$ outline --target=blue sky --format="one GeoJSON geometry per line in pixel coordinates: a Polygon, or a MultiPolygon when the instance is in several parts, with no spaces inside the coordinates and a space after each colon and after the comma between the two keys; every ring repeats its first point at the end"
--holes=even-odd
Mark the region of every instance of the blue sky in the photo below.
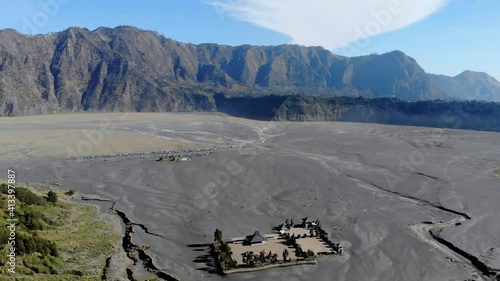
{"type": "Polygon", "coordinates": [[[28,0],[22,1],[0,0],[0,29],[10,28],[29,33],[45,33],[64,30],[72,25],[92,29],[103,26],[131,25],[146,29],[155,30],[166,36],[183,42],[200,43],[210,42],[231,45],[249,44],[262,45],[273,45],[289,43],[297,43],[303,45],[320,45],[342,55],[360,55],[400,50],[415,58],[427,72],[455,76],[464,70],[485,71],[500,81],[500,0],[428,0],[424,1],[406,0],[352,0],[350,5],[343,0],[153,0],[146,1],[118,0],[101,1],[93,0],[28,0]],[[391,1],[395,1],[403,7],[392,14],[391,1]],[[354,43],[360,34],[364,34],[368,37],[354,43]],[[391,16],[390,21],[384,22],[384,13],[391,16]]]}

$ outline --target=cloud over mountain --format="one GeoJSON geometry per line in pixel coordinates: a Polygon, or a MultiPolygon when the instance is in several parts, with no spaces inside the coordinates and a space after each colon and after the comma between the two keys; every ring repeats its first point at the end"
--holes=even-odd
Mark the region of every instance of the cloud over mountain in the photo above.
{"type": "Polygon", "coordinates": [[[353,0],[349,1],[339,0],[254,0],[202,0],[231,17],[284,34],[292,38],[292,43],[314,46],[322,46],[331,50],[337,49],[351,43],[384,33],[402,28],[424,19],[446,5],[450,0],[428,0],[424,1],[404,0],[353,0]]]}

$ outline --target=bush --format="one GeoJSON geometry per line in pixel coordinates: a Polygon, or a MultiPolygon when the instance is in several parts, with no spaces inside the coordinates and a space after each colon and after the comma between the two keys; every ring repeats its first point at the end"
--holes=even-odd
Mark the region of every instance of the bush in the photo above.
{"type": "Polygon", "coordinates": [[[296,248],[296,256],[299,257],[303,257],[304,253],[301,247],[300,246],[296,248]]]}
{"type": "Polygon", "coordinates": [[[55,258],[49,256],[44,257],[39,254],[32,254],[34,255],[26,256],[23,260],[23,262],[26,267],[32,270],[37,273],[48,274],[52,274],[56,272],[56,270],[53,264],[55,260],[55,258]]]}
{"type": "Polygon", "coordinates": [[[304,258],[309,259],[311,260],[315,258],[316,254],[313,252],[315,251],[309,250],[308,249],[306,253],[304,253],[304,258]]]}
{"type": "Polygon", "coordinates": [[[26,229],[31,230],[43,230],[44,226],[43,222],[42,224],[43,217],[42,213],[32,209],[30,206],[24,205],[20,205],[15,211],[16,217],[18,220],[18,225],[20,226],[24,226],[26,229]]]}
{"type": "Polygon", "coordinates": [[[16,238],[16,254],[20,255],[27,254],[35,253],[39,253],[45,256],[51,255],[58,258],[59,254],[55,243],[46,239],[36,236],[29,235],[24,233],[19,233],[16,238]]]}
{"type": "Polygon", "coordinates": [[[7,245],[9,237],[10,237],[10,230],[6,227],[1,227],[0,230],[0,245],[7,245]]]}
{"type": "Polygon", "coordinates": [[[66,192],[65,191],[65,195],[69,196],[73,196],[76,192],[75,190],[70,190],[66,192]]]}
{"type": "Polygon", "coordinates": [[[30,269],[28,267],[22,266],[16,266],[16,274],[25,275],[34,275],[34,272],[30,269]]]}
{"type": "Polygon", "coordinates": [[[58,199],[57,195],[58,194],[53,191],[49,191],[48,194],[48,199],[47,199],[49,202],[56,203],[58,199]]]}
{"type": "Polygon", "coordinates": [[[7,209],[8,205],[6,198],[7,197],[1,196],[0,197],[0,209],[7,209]]]}
{"type": "MultiPolygon", "coordinates": [[[[22,187],[17,187],[16,190],[16,194],[15,192],[16,197],[19,201],[27,204],[28,205],[43,205],[44,201],[43,198],[37,195],[26,188],[22,187]]],[[[6,184],[2,184],[0,188],[0,191],[4,194],[8,194],[8,188],[6,184]]]]}

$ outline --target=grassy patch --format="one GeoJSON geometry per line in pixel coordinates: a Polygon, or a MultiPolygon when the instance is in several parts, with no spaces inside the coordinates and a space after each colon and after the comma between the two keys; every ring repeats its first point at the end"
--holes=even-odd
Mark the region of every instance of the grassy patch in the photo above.
{"type": "MultiPolygon", "coordinates": [[[[96,206],[70,202],[71,195],[56,191],[58,200],[50,203],[47,199],[48,189],[43,188],[31,189],[22,189],[16,187],[16,191],[21,190],[21,200],[16,197],[16,217],[18,221],[16,228],[16,246],[20,246],[22,239],[27,247],[22,250],[16,249],[17,253],[16,262],[16,274],[11,276],[8,272],[7,257],[9,250],[5,243],[0,243],[0,280],[100,280],[105,263],[106,258],[117,252],[121,233],[102,217],[96,206]]],[[[1,226],[8,225],[7,195],[0,192],[0,222],[1,226]]],[[[5,239],[5,233],[0,233],[0,239],[5,239]]]]}

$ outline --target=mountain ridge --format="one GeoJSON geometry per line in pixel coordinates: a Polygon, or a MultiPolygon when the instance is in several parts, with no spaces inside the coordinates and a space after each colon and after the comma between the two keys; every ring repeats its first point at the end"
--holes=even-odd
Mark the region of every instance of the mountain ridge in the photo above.
{"type": "Polygon", "coordinates": [[[286,44],[275,46],[258,46],[248,45],[232,46],[209,43],[195,44],[178,42],[153,31],[144,30],[129,26],[120,26],[114,28],[100,27],[91,31],[85,28],[72,27],[63,31],[41,35],[26,35],[11,29],[0,30],[0,116],[53,113],[63,111],[218,111],[213,95],[217,93],[229,96],[304,95],[367,97],[372,98],[393,96],[410,101],[425,99],[453,99],[451,93],[440,88],[434,79],[423,70],[414,59],[399,51],[350,58],[337,55],[321,47],[308,47],[286,44]]]}
{"type": "Polygon", "coordinates": [[[485,72],[479,72],[467,70],[455,76],[429,74],[430,78],[449,95],[453,95],[456,99],[467,100],[475,100],[473,99],[488,101],[500,102],[500,82],[485,72]]]}

